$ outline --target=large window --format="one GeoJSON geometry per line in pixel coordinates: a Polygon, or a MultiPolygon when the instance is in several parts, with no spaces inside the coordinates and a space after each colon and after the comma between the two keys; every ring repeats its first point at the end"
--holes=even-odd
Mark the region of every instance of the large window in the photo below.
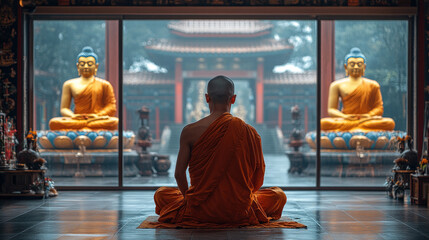
{"type": "MultiPolygon", "coordinates": [[[[34,21],[34,69],[33,128],[38,131],[40,153],[47,161],[48,175],[54,179],[57,185],[76,186],[118,186],[118,138],[117,123],[109,121],[117,117],[118,99],[118,81],[110,74],[112,70],[106,70],[110,59],[106,55],[106,25],[111,24],[111,21],[34,21]],[[86,79],[88,70],[93,65],[96,81],[90,84],[86,79]],[[76,114],[101,113],[94,118],[83,119],[76,116],[71,116],[70,112],[76,114]],[[94,55],[82,49],[87,46],[91,47],[94,55]],[[95,62],[85,62],[90,55],[95,62]],[[109,79],[109,83],[100,79],[109,79]],[[78,57],[81,53],[83,60],[78,57]],[[93,125],[98,123],[103,126],[93,125]],[[79,66],[82,70],[78,71],[79,66]]],[[[89,75],[94,78],[94,73],[89,75]]]]}
{"type": "Polygon", "coordinates": [[[230,112],[255,127],[261,137],[266,166],[264,186],[299,187],[332,187],[382,187],[398,154],[392,140],[406,133],[408,122],[408,20],[346,20],[328,21],[304,20],[272,20],[228,19],[206,20],[201,19],[149,20],[47,20],[33,20],[33,97],[32,128],[38,132],[40,155],[47,160],[48,174],[58,186],[154,187],[175,186],[174,171],[181,131],[185,125],[199,120],[210,113],[204,97],[208,80],[218,75],[225,75],[234,80],[237,99],[230,112]],[[328,107],[332,104],[333,84],[341,85],[336,91],[338,112],[350,106],[347,95],[373,95],[372,88],[379,90],[383,105],[383,111],[362,122],[371,123],[372,128],[352,128],[346,130],[341,127],[326,129],[333,116],[328,107]],[[365,59],[364,77],[372,86],[358,87],[344,67],[346,57],[353,48],[359,48],[365,59]],[[85,69],[92,69],[90,61],[94,56],[90,51],[97,55],[96,76],[100,85],[88,84],[92,77],[85,69]],[[322,129],[318,137],[319,116],[322,129]]]}
{"type": "Polygon", "coordinates": [[[337,124],[337,131],[328,131],[322,132],[321,169],[321,186],[381,186],[386,176],[390,175],[393,160],[399,156],[394,142],[395,136],[402,136],[406,133],[407,119],[407,85],[408,73],[407,69],[408,45],[408,21],[331,21],[335,29],[335,81],[331,85],[337,84],[337,88],[321,92],[322,99],[327,99],[328,105],[331,96],[339,96],[338,108],[351,115],[366,112],[376,115],[369,118],[346,122],[337,124]],[[346,58],[352,56],[351,61],[352,66],[357,61],[356,54],[365,58],[362,71],[364,82],[356,86],[353,71],[357,71],[358,67],[350,68],[350,62],[346,71],[344,65],[347,64],[346,58]],[[361,52],[349,54],[354,48],[358,48],[361,52]],[[346,126],[352,130],[344,130],[345,126],[350,124],[354,126],[346,126]],[[342,147],[343,142],[346,146],[342,147]]]}
{"type": "MultiPolygon", "coordinates": [[[[137,132],[146,123],[150,130],[153,145],[149,148],[137,146],[135,151],[146,152],[138,161],[139,171],[147,174],[132,176],[125,176],[124,185],[137,186],[160,185],[176,185],[174,177],[174,169],[178,151],[180,132],[185,125],[199,120],[209,114],[209,109],[204,97],[208,80],[218,75],[227,75],[235,81],[236,103],[232,106],[231,113],[255,127],[261,136],[266,165],[265,186],[315,186],[314,173],[301,173],[299,169],[289,171],[291,160],[301,165],[302,157],[295,154],[289,140],[294,128],[302,133],[316,127],[316,71],[317,65],[316,36],[317,30],[315,21],[220,20],[191,20],[145,21],[130,20],[124,22],[123,46],[124,68],[123,73],[124,85],[123,92],[125,129],[137,132]],[[157,171],[158,155],[168,158],[172,165],[167,172],[157,171]],[[147,108],[150,119],[142,121],[136,112],[142,108],[147,108]],[[295,106],[300,112],[300,118],[293,121],[291,110],[295,106]],[[151,156],[153,175],[147,169],[146,156],[151,156]]],[[[301,150],[309,148],[304,145],[301,150]]]]}

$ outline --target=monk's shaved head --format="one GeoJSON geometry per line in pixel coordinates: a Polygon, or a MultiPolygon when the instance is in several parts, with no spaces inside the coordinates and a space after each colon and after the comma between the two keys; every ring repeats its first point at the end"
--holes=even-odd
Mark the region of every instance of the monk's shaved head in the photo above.
{"type": "Polygon", "coordinates": [[[215,77],[208,82],[207,91],[208,94],[213,103],[226,104],[227,104],[230,99],[234,94],[234,85],[233,81],[229,78],[225,76],[220,75],[215,77]]]}

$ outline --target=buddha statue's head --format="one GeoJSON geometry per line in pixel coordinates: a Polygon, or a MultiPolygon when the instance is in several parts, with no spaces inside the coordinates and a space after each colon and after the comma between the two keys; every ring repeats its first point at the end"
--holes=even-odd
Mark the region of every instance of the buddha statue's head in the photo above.
{"type": "Polygon", "coordinates": [[[345,56],[345,61],[344,66],[346,73],[347,76],[355,77],[359,77],[364,76],[364,74],[366,67],[366,58],[362,53],[360,49],[355,47],[350,50],[350,53],[345,56]]]}
{"type": "Polygon", "coordinates": [[[79,75],[80,76],[87,78],[96,75],[98,68],[98,57],[94,52],[92,48],[88,46],[87,46],[82,49],[82,52],[78,54],[77,58],[77,62],[76,64],[79,75]]]}

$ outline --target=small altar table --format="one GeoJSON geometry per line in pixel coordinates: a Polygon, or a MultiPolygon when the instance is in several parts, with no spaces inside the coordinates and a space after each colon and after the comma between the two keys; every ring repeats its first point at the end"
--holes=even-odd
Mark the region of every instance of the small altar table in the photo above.
{"type": "Polygon", "coordinates": [[[422,205],[427,204],[428,199],[429,185],[429,175],[420,175],[412,174],[411,177],[411,184],[410,189],[411,191],[410,196],[411,202],[415,204],[422,205]]]}
{"type": "Polygon", "coordinates": [[[44,183],[46,170],[0,170],[0,185],[1,183],[0,192],[0,197],[44,197],[45,193],[32,193],[30,190],[33,183],[38,179],[44,183]]]}

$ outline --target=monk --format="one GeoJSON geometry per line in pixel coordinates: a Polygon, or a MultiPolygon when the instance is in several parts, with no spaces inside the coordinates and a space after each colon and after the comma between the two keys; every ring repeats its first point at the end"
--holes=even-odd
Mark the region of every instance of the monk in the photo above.
{"type": "Polygon", "coordinates": [[[264,180],[265,165],[261,147],[261,139],[255,129],[238,118],[230,114],[231,104],[235,103],[234,86],[233,81],[224,76],[217,76],[209,81],[205,98],[210,110],[210,115],[194,123],[185,126],[180,136],[180,145],[175,172],[178,188],[168,187],[162,187],[157,190],[154,196],[156,207],[155,212],[160,215],[158,226],[172,225],[180,227],[228,227],[252,225],[267,223],[272,219],[279,219],[287,199],[285,194],[280,188],[276,187],[260,190],[264,180]],[[185,171],[189,167],[190,185],[189,187],[185,171]]]}
{"type": "Polygon", "coordinates": [[[366,67],[366,58],[361,52],[359,48],[352,48],[350,52],[345,58],[345,62],[344,66],[347,78],[342,79],[332,82],[329,89],[328,108],[328,113],[330,117],[321,119],[321,130],[330,131],[370,131],[393,130],[395,126],[394,120],[390,118],[383,118],[383,103],[379,84],[375,81],[363,77],[366,67]],[[338,106],[340,97],[343,105],[342,111],[338,110],[338,106]]]}
{"type": "Polygon", "coordinates": [[[98,58],[91,47],[84,47],[81,53],[77,57],[77,69],[80,77],[68,80],[63,85],[61,100],[61,115],[64,117],[57,117],[50,120],[49,124],[50,130],[66,130],[70,129],[77,130],[113,130],[117,129],[118,123],[118,118],[114,117],[116,112],[116,101],[112,85],[108,81],[95,77],[98,69],[98,58]],[[70,108],[72,97],[74,100],[75,108],[73,112],[70,108]]]}

